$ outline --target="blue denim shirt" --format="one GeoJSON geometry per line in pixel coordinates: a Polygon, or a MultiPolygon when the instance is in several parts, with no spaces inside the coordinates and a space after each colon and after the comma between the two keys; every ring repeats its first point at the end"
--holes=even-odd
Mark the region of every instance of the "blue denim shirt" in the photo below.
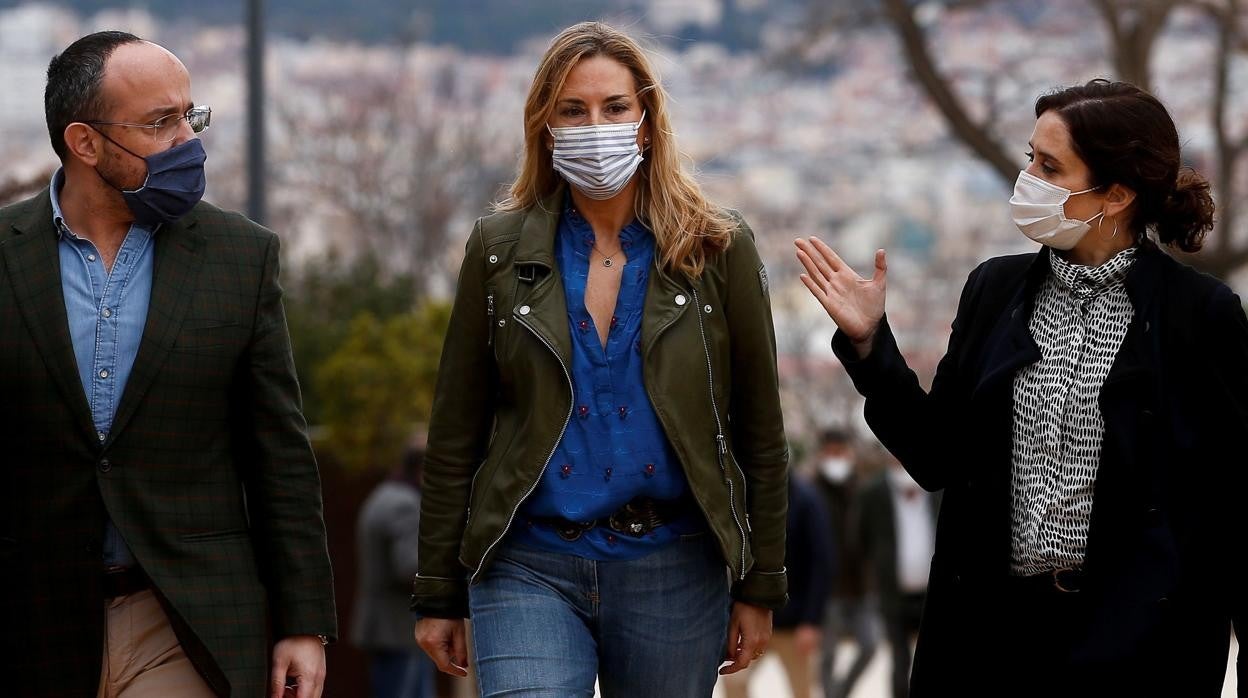
{"type": "MultiPolygon", "coordinates": [[[[54,224],[57,230],[62,287],[72,343],[80,376],[100,443],[107,437],[139,347],[148,312],[153,274],[153,232],[135,224],[130,228],[114,262],[111,272],[106,271],[101,256],[93,243],[74,234],[64,221],[59,203],[59,191],[64,181],[63,170],[58,170],[53,177],[50,190],[54,224]]],[[[110,519],[105,521],[103,560],[105,565],[131,566],[137,561],[110,519]]]]}
{"type": "Polygon", "coordinates": [[[644,388],[640,340],[643,310],[648,278],[654,260],[655,239],[642,223],[633,221],[620,232],[620,243],[627,258],[605,349],[584,300],[594,239],[591,225],[568,204],[560,219],[555,242],[555,257],[565,291],[572,342],[571,375],[575,400],[571,417],[539,485],[522,507],[514,533],[518,541],[542,549],[598,560],[638,559],[685,534],[704,526],[695,507],[688,516],[637,539],[599,525],[572,542],[561,538],[547,525],[531,520],[535,517],[558,517],[578,522],[604,518],[638,496],[669,500],[686,496],[690,488],[644,388]]]}

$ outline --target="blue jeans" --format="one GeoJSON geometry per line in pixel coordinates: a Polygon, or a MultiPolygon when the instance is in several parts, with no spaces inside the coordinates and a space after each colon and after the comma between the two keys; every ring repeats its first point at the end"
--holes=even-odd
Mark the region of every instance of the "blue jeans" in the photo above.
{"type": "Polygon", "coordinates": [[[478,674],[482,698],[497,696],[551,697],[593,696],[596,676],[603,698],[695,698],[711,696],[724,651],[731,602],[725,563],[710,532],[683,537],[646,557],[625,561],[598,561],[532,549],[506,540],[478,583],[470,587],[470,608],[478,674]]]}
{"type": "Polygon", "coordinates": [[[434,685],[436,668],[432,661],[423,651],[418,649],[409,651],[370,651],[370,675],[372,691],[371,698],[433,698],[435,691],[434,685]]]}

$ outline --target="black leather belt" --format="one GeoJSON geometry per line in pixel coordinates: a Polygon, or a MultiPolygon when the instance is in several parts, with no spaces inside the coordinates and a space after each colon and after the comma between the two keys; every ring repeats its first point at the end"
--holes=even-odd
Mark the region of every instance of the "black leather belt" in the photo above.
{"type": "Polygon", "coordinates": [[[583,534],[597,526],[605,526],[614,531],[637,538],[643,537],[656,529],[677,519],[690,511],[690,501],[686,499],[674,500],[658,500],[646,497],[640,497],[631,501],[607,517],[586,521],[573,521],[558,517],[531,517],[531,522],[551,527],[563,540],[574,541],[580,538],[583,534]]]}
{"type": "Polygon", "coordinates": [[[1023,577],[1011,577],[1011,582],[1016,588],[1027,591],[1047,593],[1076,593],[1081,591],[1085,584],[1085,576],[1082,570],[1066,568],[1052,570],[1035,575],[1023,577]]]}
{"type": "Polygon", "coordinates": [[[105,569],[102,576],[102,587],[106,600],[135,593],[151,587],[151,581],[142,568],[136,565],[124,568],[105,569]]]}

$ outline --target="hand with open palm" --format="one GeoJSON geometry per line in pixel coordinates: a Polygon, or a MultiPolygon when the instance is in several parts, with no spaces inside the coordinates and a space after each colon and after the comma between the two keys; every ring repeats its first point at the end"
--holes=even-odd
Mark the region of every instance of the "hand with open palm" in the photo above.
{"type": "Polygon", "coordinates": [[[876,331],[884,314],[886,283],[886,260],[884,250],[876,250],[874,275],[869,279],[862,278],[837,255],[826,243],[813,236],[808,239],[796,239],[797,256],[806,271],[799,278],[821,304],[832,319],[853,343],[860,357],[864,357],[870,353],[876,331]]]}

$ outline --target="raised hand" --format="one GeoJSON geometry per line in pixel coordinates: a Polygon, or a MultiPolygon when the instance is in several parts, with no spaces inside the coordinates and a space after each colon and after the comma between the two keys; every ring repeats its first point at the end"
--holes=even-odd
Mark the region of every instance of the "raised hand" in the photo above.
{"type": "Polygon", "coordinates": [[[884,313],[886,284],[886,260],[884,250],[876,250],[874,275],[869,279],[863,279],[836,254],[826,243],[813,236],[808,239],[795,239],[797,257],[807,272],[800,275],[800,279],[821,304],[832,319],[856,347],[860,356],[866,356],[870,351],[874,337],[884,313]]]}

